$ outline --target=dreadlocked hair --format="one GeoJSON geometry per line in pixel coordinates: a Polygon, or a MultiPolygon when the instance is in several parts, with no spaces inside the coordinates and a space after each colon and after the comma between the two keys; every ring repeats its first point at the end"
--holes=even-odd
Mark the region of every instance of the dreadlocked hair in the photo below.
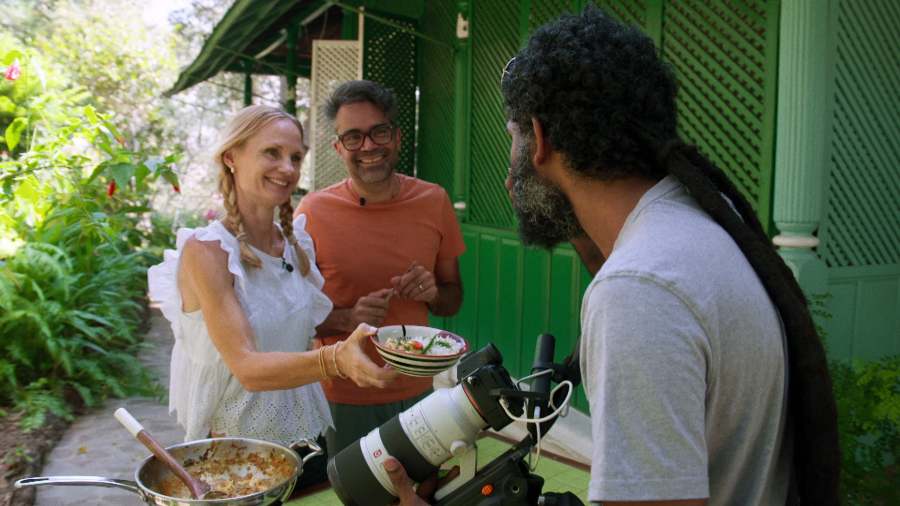
{"type": "Polygon", "coordinates": [[[825,352],[809,311],[806,298],[794,276],[766,235],[750,205],[724,173],[698,151],[696,147],[678,143],[665,159],[665,169],[682,183],[699,204],[734,240],[757,274],[781,316],[786,336],[789,372],[788,379],[788,407],[794,439],[794,461],[793,472],[800,504],[837,505],[840,462],[836,406],[825,352]]]}
{"type": "Polygon", "coordinates": [[[300,272],[303,276],[307,276],[310,271],[310,260],[294,235],[292,222],[293,212],[293,207],[290,201],[287,201],[279,207],[279,215],[282,232],[290,245],[293,247],[295,255],[298,259],[300,272]]]}
{"type": "Polygon", "coordinates": [[[840,465],[836,408],[825,353],[800,286],[766,234],[753,209],[724,172],[692,146],[683,143],[677,134],[676,81],[673,70],[660,59],[652,40],[636,28],[622,24],[591,5],[578,15],[565,15],[533,32],[527,44],[504,69],[501,86],[508,117],[523,131],[529,131],[532,117],[540,121],[551,146],[560,152],[570,169],[584,177],[603,181],[635,176],[657,181],[670,174],[680,181],[703,209],[730,235],[755,271],[783,320],[788,360],[788,423],[785,430],[793,432],[794,452],[792,483],[788,504],[837,506],[840,465]]]}

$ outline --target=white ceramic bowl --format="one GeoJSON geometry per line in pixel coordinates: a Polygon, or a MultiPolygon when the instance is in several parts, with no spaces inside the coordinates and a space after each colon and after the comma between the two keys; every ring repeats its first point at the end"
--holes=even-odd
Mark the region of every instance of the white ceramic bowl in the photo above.
{"type": "Polygon", "coordinates": [[[436,370],[432,369],[421,368],[413,367],[399,367],[395,365],[391,365],[403,374],[411,376],[424,377],[431,377],[436,375],[453,366],[445,367],[436,370]]]}
{"type": "Polygon", "coordinates": [[[444,330],[424,326],[402,325],[381,327],[371,338],[378,352],[384,360],[403,374],[422,377],[433,376],[454,366],[462,355],[468,350],[468,345],[462,337],[444,330]],[[385,343],[389,338],[410,339],[420,342],[425,348],[433,338],[441,340],[434,342],[441,345],[432,344],[427,355],[399,350],[387,347],[385,343]],[[452,346],[448,350],[447,345],[452,346]]]}

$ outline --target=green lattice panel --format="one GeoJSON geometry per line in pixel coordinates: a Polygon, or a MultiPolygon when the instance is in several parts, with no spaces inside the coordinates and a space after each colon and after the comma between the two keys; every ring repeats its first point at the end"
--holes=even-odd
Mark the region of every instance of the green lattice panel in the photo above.
{"type": "MultiPolygon", "coordinates": [[[[363,74],[364,78],[381,83],[392,89],[397,97],[398,105],[397,123],[401,129],[404,137],[398,167],[399,171],[411,175],[414,169],[416,100],[415,95],[416,82],[412,77],[416,75],[416,41],[413,35],[372,18],[365,19],[364,38],[364,53],[363,74]]],[[[415,25],[407,21],[395,18],[390,19],[413,30],[415,25]]],[[[378,13],[380,17],[390,18],[389,16],[378,13]]]]}
{"type": "Polygon", "coordinates": [[[471,27],[472,49],[471,160],[469,211],[469,223],[511,228],[514,222],[513,213],[503,184],[509,164],[510,139],[505,130],[505,117],[499,87],[499,77],[504,65],[517,50],[519,39],[518,22],[519,2],[515,0],[474,1],[471,27]]]}
{"type": "MultiPolygon", "coordinates": [[[[454,145],[454,90],[455,68],[454,54],[451,48],[426,40],[419,40],[419,80],[420,86],[417,173],[420,178],[441,184],[451,195],[454,169],[453,149],[454,145]]],[[[455,39],[456,11],[456,0],[433,0],[425,3],[425,11],[420,21],[419,30],[424,34],[434,39],[451,43],[455,39]]]]}
{"type": "Polygon", "coordinates": [[[616,18],[623,22],[643,28],[646,28],[647,8],[646,1],[634,0],[630,1],[626,0],[594,0],[592,3],[602,8],[616,18]]]}
{"type": "Polygon", "coordinates": [[[531,2],[531,9],[529,15],[529,27],[532,32],[537,28],[557,17],[564,12],[573,12],[571,0],[538,0],[531,2]]]}
{"type": "Polygon", "coordinates": [[[827,186],[825,209],[820,235],[823,242],[819,252],[828,266],[838,267],[900,264],[900,149],[897,142],[900,137],[900,58],[900,4],[893,0],[870,0],[863,5],[857,1],[840,0],[837,6],[837,42],[835,62],[835,87],[831,171],[827,186]]]}
{"type": "Polygon", "coordinates": [[[763,129],[767,108],[774,105],[766,102],[766,54],[768,37],[778,37],[775,33],[769,33],[765,0],[751,1],[708,2],[700,0],[679,0],[666,2],[662,37],[664,58],[675,66],[679,82],[679,125],[682,136],[694,143],[729,175],[757,210],[768,205],[771,174],[771,146],[765,141],[763,129]]]}

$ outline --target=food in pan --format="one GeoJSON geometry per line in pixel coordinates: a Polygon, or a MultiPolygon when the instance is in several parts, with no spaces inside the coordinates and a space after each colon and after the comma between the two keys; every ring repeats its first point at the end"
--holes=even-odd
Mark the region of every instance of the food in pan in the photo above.
{"type": "MultiPolygon", "coordinates": [[[[221,492],[231,499],[264,492],[278,485],[292,476],[295,468],[295,463],[283,455],[275,452],[250,452],[236,451],[224,458],[218,458],[214,455],[209,457],[205,455],[197,460],[187,460],[182,464],[190,474],[208,483],[214,491],[221,492]]],[[[181,498],[191,498],[190,492],[178,478],[172,475],[159,482],[159,492],[170,497],[181,498]]]]}

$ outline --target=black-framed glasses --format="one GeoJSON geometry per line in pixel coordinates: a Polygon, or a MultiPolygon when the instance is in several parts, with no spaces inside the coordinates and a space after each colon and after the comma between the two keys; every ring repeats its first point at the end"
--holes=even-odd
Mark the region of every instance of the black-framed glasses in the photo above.
{"type": "Polygon", "coordinates": [[[510,68],[513,63],[516,59],[516,56],[514,56],[508,60],[506,64],[503,68],[501,72],[500,79],[500,86],[502,89],[502,84],[506,76],[511,74],[510,68]]]}
{"type": "Polygon", "coordinates": [[[342,134],[338,134],[337,138],[347,151],[355,151],[360,149],[364,144],[366,136],[370,138],[374,144],[381,146],[389,143],[393,140],[395,128],[391,123],[385,123],[374,126],[367,132],[363,132],[359,130],[350,130],[342,134]]]}

